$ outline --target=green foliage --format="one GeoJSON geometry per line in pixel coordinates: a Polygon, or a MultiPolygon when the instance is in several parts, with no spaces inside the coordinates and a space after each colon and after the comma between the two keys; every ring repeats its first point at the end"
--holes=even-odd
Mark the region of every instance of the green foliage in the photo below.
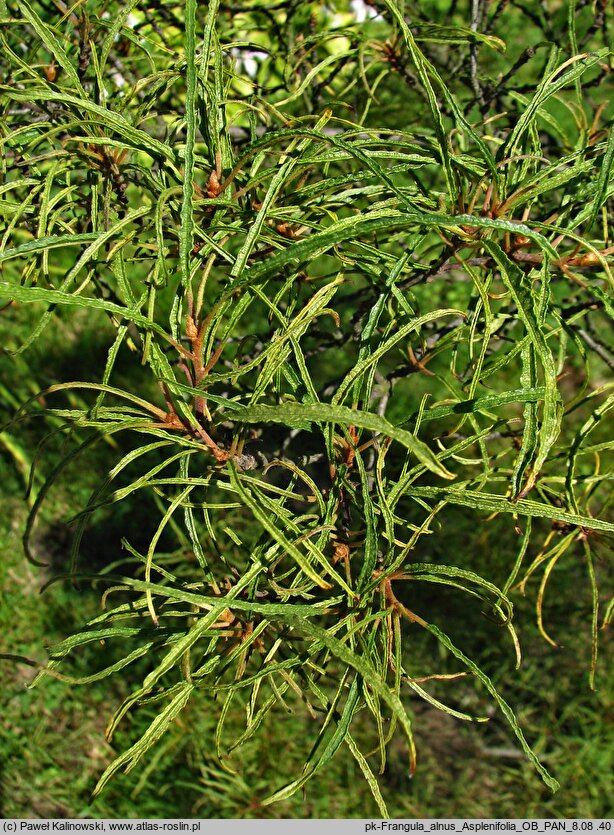
{"type": "Polygon", "coordinates": [[[463,677],[489,695],[528,758],[551,790],[558,786],[534,752],[498,684],[503,663],[487,664],[432,600],[452,590],[467,614],[483,611],[498,626],[487,637],[489,653],[498,655],[503,631],[520,665],[511,593],[541,574],[536,603],[538,630],[553,644],[544,622],[547,586],[556,567],[581,563],[590,602],[591,680],[596,674],[599,630],[611,621],[612,607],[600,592],[599,538],[612,532],[612,441],[602,429],[614,395],[603,371],[614,363],[606,328],[612,318],[610,248],[613,141],[599,85],[611,71],[605,11],[590,19],[555,5],[551,19],[501,4],[455,4],[448,10],[376,1],[377,16],[360,26],[348,6],[283,3],[270,14],[257,6],[82,4],[66,11],[20,0],[0,20],[6,67],[0,87],[3,163],[0,297],[7,317],[31,304],[39,316],[13,355],[16,380],[27,371],[26,356],[68,316],[106,317],[113,329],[102,362],[77,379],[67,374],[41,394],[30,386],[4,395],[17,414],[7,425],[2,446],[23,476],[34,456],[14,438],[26,414],[43,415],[54,433],[69,433],[75,445],[32,481],[24,547],[33,561],[32,533],[53,487],[104,443],[116,451],[116,462],[72,515],[75,536],[63,572],[103,590],[104,610],[55,646],[39,675],[85,686],[118,672],[133,685],[108,726],[110,739],[131,711],[152,717],[143,733],[103,772],[96,793],[117,773],[149,760],[203,693],[220,699],[214,745],[222,768],[295,698],[313,719],[311,744],[300,771],[281,787],[268,786],[264,805],[292,797],[345,747],[365,777],[382,816],[389,813],[378,780],[398,732],[405,737],[410,775],[417,765],[410,693],[461,720],[481,722],[488,718],[440,692],[440,682],[463,677]],[[98,570],[79,561],[83,539],[95,521],[147,501],[158,515],[144,542],[122,540],[126,554],[107,552],[98,570]],[[479,565],[469,541],[438,553],[431,543],[454,526],[458,505],[472,510],[472,524],[486,530],[495,515],[516,541],[503,564],[479,565]],[[70,669],[70,658],[101,640],[113,649],[94,672],[70,669]],[[520,55],[506,55],[506,36],[527,18],[534,45],[520,55]],[[416,634],[431,647],[432,667],[424,672],[416,634]],[[370,716],[379,763],[360,730],[370,716]],[[239,711],[244,728],[226,720],[239,711]]]}

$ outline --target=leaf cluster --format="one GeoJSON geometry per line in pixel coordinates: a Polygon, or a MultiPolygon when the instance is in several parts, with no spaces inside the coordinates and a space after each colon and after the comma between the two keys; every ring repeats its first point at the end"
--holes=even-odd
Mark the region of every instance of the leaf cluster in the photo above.
{"type": "Polygon", "coordinates": [[[469,676],[489,693],[547,786],[557,785],[533,753],[512,710],[480,665],[419,605],[422,584],[449,586],[505,629],[520,663],[511,591],[541,573],[536,613],[544,638],[543,604],[550,573],[571,554],[583,561],[592,602],[593,673],[597,659],[598,629],[611,621],[613,606],[600,600],[593,542],[612,532],[612,442],[601,430],[614,398],[605,370],[614,367],[614,347],[606,329],[612,318],[611,240],[614,140],[601,90],[611,73],[605,9],[587,21],[571,1],[566,16],[546,20],[522,7],[453,3],[450,14],[379,0],[362,26],[348,5],[282,2],[266,10],[258,4],[82,3],[72,7],[19,0],[0,9],[2,145],[0,296],[8,305],[33,305],[40,315],[19,353],[73,308],[107,316],[116,333],[95,379],[64,380],[18,410],[16,421],[33,409],[74,432],[77,444],[48,476],[32,501],[25,546],[49,489],[95,442],[127,434],[132,440],[76,518],[69,573],[87,578],[78,563],[80,542],[95,514],[152,494],[160,515],[145,551],[123,541],[134,568],[112,559],[95,581],[105,585],[103,613],[54,649],[43,674],[78,682],[62,671],[71,652],[89,641],[125,642],[122,659],[78,681],[87,684],[147,658],[150,670],[110,722],[109,736],[130,710],[155,703],[159,710],[145,734],[105,771],[98,792],[118,770],[139,764],[199,689],[217,693],[221,705],[215,743],[222,764],[293,691],[314,719],[313,746],[301,774],[269,796],[269,803],[296,792],[345,745],[361,767],[384,816],[387,809],[369,757],[355,742],[351,726],[367,713],[377,729],[381,771],[396,728],[405,734],[412,774],[416,759],[407,695],[411,692],[464,721],[485,720],[438,700],[412,671],[411,634],[424,629],[456,666],[450,677],[469,676]],[[506,516],[520,543],[502,578],[481,576],[462,547],[445,563],[429,560],[429,543],[453,506],[467,507],[482,526],[493,513],[506,516]],[[516,58],[506,56],[506,25],[526,14],[540,40],[516,58]],[[224,719],[238,703],[246,713],[245,731],[237,740],[224,739],[224,719]],[[133,362],[140,382],[129,388],[118,382],[118,367],[133,362]],[[160,549],[170,533],[177,549],[160,549]]]}

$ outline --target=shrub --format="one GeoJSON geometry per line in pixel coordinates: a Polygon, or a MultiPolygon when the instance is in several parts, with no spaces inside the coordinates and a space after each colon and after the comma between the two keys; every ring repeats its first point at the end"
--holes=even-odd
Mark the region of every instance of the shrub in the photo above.
{"type": "Polygon", "coordinates": [[[470,655],[428,606],[428,586],[451,588],[505,630],[520,664],[511,593],[539,573],[536,612],[543,638],[553,643],[542,618],[547,585],[554,568],[582,561],[591,598],[594,678],[599,628],[611,621],[612,605],[600,600],[593,544],[611,531],[612,443],[601,427],[614,399],[604,373],[614,362],[606,327],[612,317],[609,232],[614,148],[601,82],[611,73],[605,6],[554,6],[552,15],[516,5],[370,3],[362,25],[349,5],[282,2],[270,10],[246,4],[84,4],[68,9],[22,0],[4,9],[0,27],[6,64],[0,92],[4,169],[1,297],[18,309],[28,303],[41,312],[20,352],[73,310],[107,317],[115,329],[103,368],[92,367],[86,380],[63,379],[21,407],[16,420],[33,411],[71,429],[76,444],[48,476],[33,502],[24,542],[31,559],[30,533],[50,488],[97,442],[127,435],[115,464],[75,517],[69,573],[82,582],[93,578],[78,562],[86,527],[121,502],[135,509],[147,493],[160,513],[145,546],[123,541],[132,563],[111,552],[94,581],[104,587],[104,612],[52,650],[42,673],[85,683],[116,673],[143,679],[111,720],[109,734],[129,711],[158,706],[148,730],[104,771],[97,792],[121,768],[131,769],[144,758],[199,690],[221,698],[216,744],[220,760],[255,734],[269,712],[285,709],[284,695],[297,695],[313,719],[313,743],[302,772],[269,796],[269,803],[294,793],[344,745],[357,760],[385,816],[386,808],[367,753],[356,743],[356,723],[367,714],[376,730],[382,771],[396,729],[406,736],[411,774],[416,760],[407,694],[412,693],[462,720],[486,720],[433,695],[436,682],[466,676],[487,690],[548,787],[556,788],[479,658],[470,655]],[[456,523],[459,506],[480,530],[498,515],[518,543],[501,564],[478,567],[470,538],[444,560],[429,556],[432,538],[456,523]],[[72,651],[95,640],[121,646],[112,663],[79,680],[62,672],[72,651]],[[416,634],[422,630],[442,652],[424,677],[415,673],[416,634]],[[237,740],[224,738],[224,717],[240,703],[246,727],[237,740]],[[521,30],[529,46],[522,52],[513,43],[521,30]]]}

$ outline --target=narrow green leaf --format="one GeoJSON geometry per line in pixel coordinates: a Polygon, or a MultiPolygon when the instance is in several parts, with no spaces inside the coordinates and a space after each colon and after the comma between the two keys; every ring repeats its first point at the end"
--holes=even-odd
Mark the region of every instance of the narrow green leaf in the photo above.
{"type": "Polygon", "coordinates": [[[385,418],[373,413],[355,410],[347,407],[322,403],[316,404],[284,403],[275,407],[259,405],[233,408],[229,415],[231,419],[239,423],[283,423],[289,426],[303,426],[307,423],[315,422],[340,424],[346,427],[354,426],[380,433],[397,441],[410,450],[425,467],[442,478],[451,479],[456,477],[440,463],[428,446],[408,431],[392,425],[385,418]]]}
{"type": "Polygon", "coordinates": [[[0,298],[7,298],[26,303],[45,302],[49,304],[58,304],[106,311],[116,316],[120,319],[127,319],[164,337],[168,338],[165,330],[141,313],[100,298],[80,296],[56,290],[49,290],[38,287],[27,287],[0,282],[0,298]]]}
{"type": "Polygon", "coordinates": [[[516,153],[523,135],[533,122],[535,115],[541,106],[552,96],[565,86],[575,81],[588,69],[601,61],[607,60],[609,49],[605,48],[596,52],[582,53],[574,56],[559,67],[553,70],[548,70],[530,102],[518,120],[514,128],[506,141],[501,147],[498,155],[501,159],[512,156],[516,153]],[[564,69],[570,65],[572,69],[564,69]]]}
{"type": "Polygon", "coordinates": [[[451,204],[456,204],[458,195],[458,187],[451,166],[448,130],[444,125],[441,109],[429,77],[428,70],[429,66],[418,46],[403,13],[394,0],[383,0],[384,5],[390,12],[402,31],[404,39],[425,92],[437,137],[446,179],[448,195],[451,204]]]}
{"type": "Polygon", "coordinates": [[[19,7],[23,15],[34,29],[47,49],[64,71],[71,85],[78,90],[82,90],[82,86],[74,65],[74,61],[69,58],[61,44],[60,41],[53,31],[52,27],[42,21],[36,12],[29,4],[26,0],[18,0],[19,7]]]}
{"type": "Polygon", "coordinates": [[[462,226],[469,226],[475,228],[491,229],[526,236],[555,258],[557,254],[545,237],[531,228],[526,223],[471,215],[447,215],[428,212],[403,212],[387,209],[375,209],[361,215],[344,218],[336,222],[327,228],[295,242],[278,253],[244,271],[237,285],[254,283],[279,272],[288,264],[314,259],[347,240],[356,241],[362,236],[382,230],[390,233],[394,230],[412,227],[440,228],[457,231],[462,235],[462,226]]]}
{"type": "Polygon", "coordinates": [[[345,681],[347,676],[343,676],[332,703],[328,704],[328,710],[317,740],[300,776],[276,791],[263,801],[263,805],[269,805],[292,796],[329,762],[343,743],[355,714],[359,700],[358,680],[354,677],[341,715],[339,718],[337,704],[346,686],[345,681]],[[336,720],[336,727],[331,735],[328,730],[332,720],[336,720]],[[328,740],[323,744],[327,732],[328,740]]]}
{"type": "Polygon", "coordinates": [[[366,686],[370,687],[389,707],[405,732],[410,748],[410,761],[412,770],[415,762],[415,749],[411,722],[400,699],[379,675],[369,660],[353,651],[344,643],[319,626],[310,622],[292,616],[283,618],[300,634],[306,635],[320,642],[331,651],[334,656],[358,672],[366,686]]]}
{"type": "Polygon", "coordinates": [[[527,280],[521,269],[510,260],[495,241],[484,241],[483,246],[490,253],[500,268],[501,277],[518,308],[518,313],[530,337],[544,372],[544,390],[543,413],[538,433],[538,444],[532,468],[524,488],[518,495],[522,497],[532,488],[560,432],[562,415],[562,402],[557,385],[557,375],[555,362],[535,312],[534,299],[527,285],[527,280]]]}
{"type": "Polygon", "coordinates": [[[171,162],[175,162],[175,153],[171,147],[152,137],[144,131],[134,127],[122,116],[86,98],[82,99],[69,94],[40,89],[20,90],[0,84],[0,92],[17,101],[35,101],[56,102],[63,104],[76,110],[80,116],[83,111],[89,115],[102,126],[118,134],[126,144],[136,149],[147,153],[157,159],[167,160],[171,162]]]}
{"type": "Polygon", "coordinates": [[[545,391],[543,385],[512,390],[498,394],[489,394],[478,398],[437,406],[424,410],[421,414],[421,423],[443,418],[454,415],[472,414],[483,411],[487,412],[496,408],[514,403],[534,404],[544,399],[545,391]]]}
{"type": "Polygon", "coordinates": [[[99,237],[98,233],[83,233],[79,234],[71,234],[51,236],[39,238],[9,249],[3,249],[0,253],[0,262],[14,258],[47,251],[61,247],[70,246],[78,246],[83,243],[89,243],[94,241],[99,237]]]}
{"type": "Polygon", "coordinates": [[[125,765],[127,773],[137,765],[140,760],[155,743],[161,738],[175,718],[180,714],[187,704],[194,690],[194,685],[184,681],[178,693],[161,713],[152,721],[147,730],[139,740],[110,764],[101,777],[93,791],[93,797],[98,796],[115,773],[125,765]]]}
{"type": "Polygon", "coordinates": [[[499,693],[489,677],[451,641],[449,637],[436,626],[432,624],[427,624],[426,628],[457,658],[479,679],[493,697],[507,720],[525,753],[545,783],[553,793],[559,789],[559,784],[547,771],[540,762],[525,738],[512,709],[499,693]]]}
{"type": "Polygon", "coordinates": [[[358,748],[351,734],[347,733],[344,740],[358,764],[368,784],[381,816],[385,820],[390,817],[387,807],[378,784],[377,780],[370,767],[367,760],[358,748]]]}
{"type": "Polygon", "coordinates": [[[526,499],[512,500],[499,495],[469,490],[456,490],[452,488],[418,487],[411,485],[411,496],[416,498],[420,497],[434,499],[472,508],[485,515],[502,512],[559,521],[571,525],[592,530],[614,533],[614,523],[608,522],[604,520],[567,512],[558,507],[526,499]]]}
{"type": "Polygon", "coordinates": [[[196,53],[196,39],[195,34],[197,1],[193,0],[186,0],[184,12],[185,30],[186,87],[185,104],[186,135],[184,157],[184,168],[182,188],[181,222],[179,234],[180,264],[183,288],[188,288],[191,272],[190,267],[191,255],[194,243],[194,223],[193,210],[194,148],[196,133],[197,88],[196,53]]]}
{"type": "MultiPolygon", "coordinates": [[[[260,524],[282,548],[286,553],[294,559],[305,575],[321,588],[328,589],[332,587],[330,583],[322,578],[313,568],[298,548],[291,542],[284,535],[262,510],[249,491],[244,488],[233,466],[229,465],[232,485],[245,505],[251,512],[260,524]]],[[[330,567],[326,564],[322,566],[331,573],[330,567]]]]}
{"type": "Polygon", "coordinates": [[[610,128],[608,135],[608,140],[606,149],[603,158],[599,167],[599,172],[594,197],[590,209],[590,215],[586,225],[585,232],[586,236],[591,229],[606,199],[609,187],[612,183],[611,173],[614,162],[614,129],[610,128]]]}

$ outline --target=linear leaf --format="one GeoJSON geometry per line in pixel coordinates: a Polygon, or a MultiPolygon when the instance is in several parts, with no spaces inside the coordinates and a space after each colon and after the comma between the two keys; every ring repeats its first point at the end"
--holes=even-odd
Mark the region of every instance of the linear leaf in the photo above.
{"type": "Polygon", "coordinates": [[[532,468],[524,488],[518,496],[525,496],[534,484],[551,449],[560,434],[562,414],[562,402],[557,385],[557,374],[554,359],[536,315],[534,307],[534,300],[527,286],[527,280],[521,269],[512,262],[495,241],[483,241],[484,248],[489,251],[500,268],[501,278],[510,292],[518,309],[518,313],[530,337],[544,372],[544,390],[543,413],[538,435],[538,444],[532,468]]]}
{"type": "Polygon", "coordinates": [[[334,656],[354,669],[359,673],[365,685],[372,689],[389,707],[405,732],[410,748],[410,767],[412,772],[415,765],[415,749],[411,721],[400,699],[379,675],[369,660],[353,651],[344,643],[316,624],[290,616],[284,619],[295,628],[298,633],[306,635],[320,642],[332,652],[334,656]]]}
{"type": "Polygon", "coordinates": [[[164,337],[167,337],[166,331],[154,322],[137,311],[100,298],[80,296],[56,290],[50,290],[38,287],[27,287],[0,282],[0,298],[7,298],[26,303],[46,302],[48,304],[58,304],[96,310],[102,310],[113,314],[122,319],[127,319],[164,337]]]}
{"type": "Polygon", "coordinates": [[[82,233],[80,234],[58,235],[39,238],[9,249],[5,249],[0,252],[0,262],[24,255],[33,254],[46,251],[65,246],[77,246],[83,243],[89,243],[94,241],[100,236],[96,233],[82,233]]]}
{"type": "Polygon", "coordinates": [[[184,170],[182,188],[181,222],[179,235],[180,259],[183,286],[187,287],[190,280],[190,260],[193,247],[194,233],[193,201],[194,189],[193,183],[194,173],[194,149],[196,130],[197,84],[195,28],[197,0],[186,0],[184,12],[185,26],[186,93],[185,102],[186,135],[184,157],[184,170]]]}
{"type": "Polygon", "coordinates": [[[101,777],[93,791],[93,797],[99,795],[113,775],[125,765],[127,772],[134,768],[151,747],[157,742],[166,731],[173,720],[180,714],[187,704],[194,690],[194,686],[188,682],[185,682],[178,693],[161,713],[157,715],[141,738],[109,765],[101,777]]]}
{"type": "Polygon", "coordinates": [[[464,663],[482,683],[493,697],[507,720],[520,743],[522,748],[529,759],[542,778],[545,784],[550,788],[553,793],[558,790],[559,784],[547,771],[539,761],[526,739],[519,725],[512,709],[499,693],[489,677],[452,642],[449,637],[436,626],[432,624],[427,624],[427,629],[446,647],[451,651],[453,655],[464,663]]]}
{"type": "Polygon", "coordinates": [[[172,148],[132,125],[122,116],[86,98],[82,99],[68,94],[39,89],[20,90],[0,84],[0,92],[17,101],[34,101],[57,102],[86,113],[91,116],[104,127],[117,133],[125,143],[138,150],[146,152],[155,158],[164,159],[174,163],[175,154],[172,148]]]}
{"type": "Polygon", "coordinates": [[[72,86],[80,90],[82,89],[81,84],[73,63],[66,53],[59,40],[50,26],[44,23],[33,8],[24,0],[18,0],[18,4],[21,11],[24,16],[32,26],[48,50],[65,72],[72,86]]]}
{"type": "Polygon", "coordinates": [[[484,514],[498,513],[502,512],[559,521],[571,525],[592,530],[614,533],[614,523],[608,522],[604,520],[567,512],[556,506],[525,499],[521,499],[514,501],[499,495],[469,490],[456,490],[452,488],[418,487],[411,485],[411,497],[417,497],[430,498],[472,508],[484,514]]]}
{"type": "Polygon", "coordinates": [[[229,416],[235,421],[241,423],[283,423],[289,426],[303,426],[307,423],[316,422],[341,424],[346,427],[353,426],[378,432],[399,442],[413,453],[419,461],[431,471],[443,478],[450,479],[456,477],[440,463],[427,445],[414,436],[411,432],[391,424],[384,418],[376,414],[324,403],[314,404],[285,403],[275,407],[261,405],[233,408],[229,416]]]}

